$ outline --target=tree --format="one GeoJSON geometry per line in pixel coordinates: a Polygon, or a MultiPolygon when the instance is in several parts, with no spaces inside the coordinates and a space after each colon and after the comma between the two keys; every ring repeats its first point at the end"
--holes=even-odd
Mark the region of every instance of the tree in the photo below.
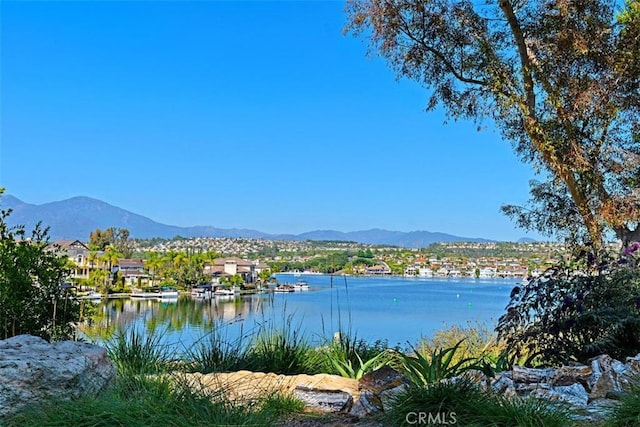
{"type": "MultiPolygon", "coordinates": [[[[440,103],[450,118],[471,120],[480,125],[491,119],[504,138],[512,143],[520,158],[546,174],[546,192],[535,193],[528,207],[507,206],[503,209],[521,224],[548,233],[562,231],[576,223],[559,222],[548,206],[559,199],[596,250],[602,248],[605,234],[612,230],[623,243],[640,239],[640,192],[637,185],[640,168],[640,23],[638,0],[628,0],[622,11],[614,10],[619,2],[611,0],[547,0],[532,2],[505,0],[481,2],[446,0],[350,0],[347,7],[348,19],[346,30],[358,35],[367,34],[373,50],[385,57],[399,76],[415,80],[432,90],[427,109],[432,110],[440,103]]],[[[574,237],[582,235],[573,231],[568,234],[574,237]]]]}
{"type": "MultiPolygon", "coordinates": [[[[23,226],[8,227],[6,219],[11,214],[10,210],[0,210],[0,340],[21,334],[29,334],[39,336],[49,340],[63,339],[72,337],[74,332],[74,323],[80,319],[80,305],[76,299],[71,296],[68,288],[63,286],[64,281],[68,274],[66,267],[67,257],[58,253],[56,249],[48,248],[48,229],[43,229],[39,223],[29,235],[23,226]]],[[[0,196],[5,192],[0,187],[0,196]]]]}
{"type": "Polygon", "coordinates": [[[510,354],[517,359],[526,356],[529,361],[557,366],[577,361],[583,363],[600,354],[607,354],[619,360],[638,354],[640,349],[640,259],[637,255],[640,244],[636,242],[624,250],[620,258],[603,260],[596,269],[590,268],[584,256],[574,259],[569,263],[561,262],[549,269],[542,275],[513,288],[506,313],[499,318],[496,328],[500,340],[504,341],[510,354]]]}
{"type": "Polygon", "coordinates": [[[258,275],[260,280],[264,283],[268,283],[271,279],[272,273],[271,269],[264,269],[266,270],[261,270],[258,275]]]}
{"type": "MultiPolygon", "coordinates": [[[[107,280],[113,271],[113,267],[117,265],[119,261],[119,259],[124,258],[123,254],[119,252],[112,246],[107,246],[104,252],[101,257],[102,262],[107,265],[107,269],[108,273],[107,280]]],[[[114,274],[112,284],[115,284],[115,276],[114,274]]]]}
{"type": "Polygon", "coordinates": [[[111,227],[103,231],[99,228],[89,234],[89,245],[90,249],[104,251],[110,246],[114,248],[126,258],[130,258],[133,253],[133,248],[131,247],[131,243],[128,239],[130,235],[129,229],[124,228],[111,227]]]}
{"type": "Polygon", "coordinates": [[[162,268],[165,262],[161,256],[158,252],[150,252],[147,256],[145,263],[148,270],[151,276],[151,286],[155,285],[155,280],[159,269],[162,268]]]}

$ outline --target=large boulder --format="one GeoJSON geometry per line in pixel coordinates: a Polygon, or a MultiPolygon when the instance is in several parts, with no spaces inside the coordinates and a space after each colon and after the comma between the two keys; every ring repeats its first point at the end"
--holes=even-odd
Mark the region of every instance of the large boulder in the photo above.
{"type": "Polygon", "coordinates": [[[96,394],[106,386],[115,377],[116,371],[115,367],[108,357],[104,348],[86,343],[69,341],[50,343],[43,339],[28,335],[21,335],[0,341],[0,418],[9,415],[26,406],[30,406],[46,400],[68,400],[96,394]]]}
{"type": "Polygon", "coordinates": [[[354,401],[360,396],[357,380],[327,374],[305,375],[287,375],[246,371],[238,371],[229,373],[194,374],[180,374],[181,380],[186,379],[193,388],[215,397],[223,393],[224,397],[233,401],[246,402],[252,402],[276,393],[281,393],[294,396],[305,403],[305,407],[325,412],[349,412],[354,401]]]}

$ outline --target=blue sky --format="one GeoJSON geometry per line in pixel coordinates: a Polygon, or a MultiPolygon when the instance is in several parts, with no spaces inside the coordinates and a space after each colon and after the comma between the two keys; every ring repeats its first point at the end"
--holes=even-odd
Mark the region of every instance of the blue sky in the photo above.
{"type": "Polygon", "coordinates": [[[0,122],[0,186],[26,202],[39,204],[79,195],[90,196],[168,224],[248,228],[274,233],[297,233],[318,229],[352,231],[373,228],[438,231],[470,237],[512,240],[527,235],[498,211],[503,203],[523,203],[528,197],[528,181],[534,177],[531,166],[520,164],[509,145],[491,130],[480,132],[469,122],[444,123],[442,111],[426,113],[427,90],[408,80],[398,81],[382,59],[366,56],[366,41],[341,34],[345,19],[344,2],[241,2],[120,2],[41,2],[1,1],[0,122]]]}

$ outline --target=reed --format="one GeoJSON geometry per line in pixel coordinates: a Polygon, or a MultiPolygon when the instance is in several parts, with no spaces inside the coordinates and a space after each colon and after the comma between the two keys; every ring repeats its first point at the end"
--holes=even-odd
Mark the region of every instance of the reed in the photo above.
{"type": "Polygon", "coordinates": [[[119,375],[123,376],[149,374],[165,372],[171,363],[170,349],[167,345],[162,343],[163,332],[154,332],[148,331],[144,333],[134,328],[130,328],[127,330],[118,330],[113,337],[104,343],[109,356],[116,366],[119,375]]]}

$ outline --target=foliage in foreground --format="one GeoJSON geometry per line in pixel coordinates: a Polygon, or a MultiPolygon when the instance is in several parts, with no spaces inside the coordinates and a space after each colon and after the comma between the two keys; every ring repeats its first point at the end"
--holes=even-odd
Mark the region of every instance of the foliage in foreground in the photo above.
{"type": "Polygon", "coordinates": [[[242,327],[238,337],[231,338],[226,334],[226,330],[223,326],[216,324],[210,333],[203,337],[191,348],[187,349],[186,358],[190,360],[193,371],[205,373],[235,371],[249,368],[248,345],[250,338],[244,335],[242,327]]]}
{"type": "Polygon", "coordinates": [[[640,425],[640,383],[636,382],[632,388],[631,392],[626,395],[621,399],[620,404],[616,407],[608,420],[603,425],[607,427],[634,427],[640,425]]]}
{"type": "Polygon", "coordinates": [[[486,392],[467,382],[460,381],[455,383],[451,382],[436,383],[428,386],[412,386],[395,398],[392,409],[384,414],[385,425],[403,426],[410,425],[418,425],[418,417],[425,417],[424,425],[431,419],[431,425],[437,425],[452,424],[466,426],[475,426],[510,427],[514,426],[527,427],[541,426],[548,427],[564,427],[572,425],[565,411],[551,406],[543,400],[510,399],[490,392],[486,392]]]}
{"type": "Polygon", "coordinates": [[[422,337],[416,346],[415,351],[424,355],[428,355],[440,349],[453,347],[460,343],[453,358],[453,363],[465,358],[484,359],[497,359],[505,349],[505,343],[498,340],[497,334],[492,328],[485,324],[478,322],[475,323],[467,322],[466,326],[452,325],[445,329],[440,329],[431,337],[422,337]]]}
{"type": "MultiPolygon", "coordinates": [[[[48,230],[41,228],[39,223],[29,235],[23,226],[8,227],[7,219],[12,212],[8,210],[0,210],[0,339],[6,339],[23,333],[41,337],[48,340],[59,340],[74,337],[74,323],[80,319],[80,304],[62,285],[67,274],[66,264],[67,258],[58,255],[56,251],[48,249],[48,230]]],[[[0,187],[0,199],[4,191],[0,187]]]]}
{"type": "Polygon", "coordinates": [[[190,388],[187,384],[157,377],[153,378],[134,377],[127,379],[120,378],[115,386],[96,397],[87,397],[72,401],[57,401],[48,403],[41,407],[31,407],[4,421],[6,427],[23,427],[84,426],[101,427],[124,426],[165,426],[188,427],[223,425],[272,425],[285,413],[299,411],[301,403],[289,397],[273,396],[249,406],[231,402],[221,394],[212,394],[190,388]]]}
{"type": "Polygon", "coordinates": [[[540,362],[552,365],[560,365],[572,361],[586,362],[589,358],[605,353],[620,360],[640,353],[640,272],[633,254],[640,246],[636,243],[617,261],[608,260],[594,266],[595,257],[591,257],[579,267],[567,263],[558,265],[548,270],[541,276],[513,289],[506,313],[499,320],[497,328],[500,337],[505,340],[510,351],[513,355],[529,354],[532,358],[537,357],[540,362]]]}
{"type": "Polygon", "coordinates": [[[458,358],[454,361],[455,356],[464,340],[461,340],[452,347],[444,349],[434,349],[430,355],[426,356],[414,350],[413,355],[408,355],[401,353],[396,353],[398,358],[401,370],[406,377],[416,386],[424,386],[449,378],[459,375],[470,369],[476,368],[477,359],[471,358],[458,358]]]}
{"type": "Polygon", "coordinates": [[[144,334],[134,328],[127,330],[121,330],[117,331],[114,337],[105,343],[109,358],[113,361],[116,366],[118,373],[123,376],[146,374],[153,374],[165,372],[170,361],[170,355],[167,346],[162,343],[162,335],[155,333],[148,333],[144,334]]]}
{"type": "Polygon", "coordinates": [[[349,378],[359,379],[365,374],[391,363],[395,358],[393,350],[388,348],[387,341],[377,341],[372,344],[358,338],[355,334],[340,332],[331,340],[327,339],[324,345],[311,349],[308,354],[309,364],[314,373],[325,373],[338,375],[349,378]]]}

